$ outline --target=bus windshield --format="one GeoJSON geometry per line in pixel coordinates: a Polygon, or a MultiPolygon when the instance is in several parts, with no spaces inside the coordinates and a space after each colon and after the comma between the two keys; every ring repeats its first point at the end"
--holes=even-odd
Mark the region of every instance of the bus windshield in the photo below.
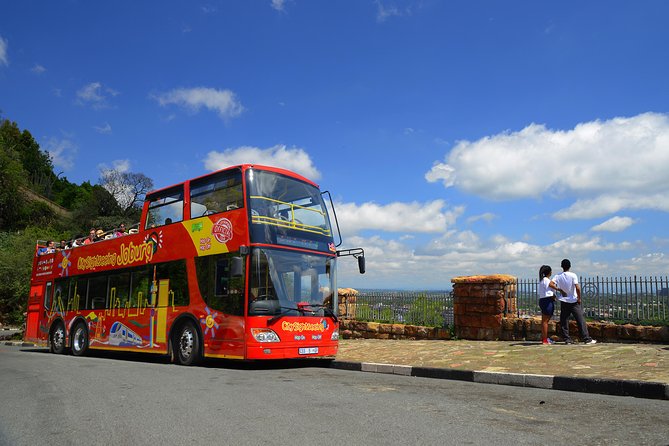
{"type": "Polygon", "coordinates": [[[255,169],[249,169],[247,174],[249,202],[251,217],[251,237],[253,242],[275,243],[310,249],[328,251],[327,243],[332,239],[331,227],[326,207],[318,188],[305,182],[272,172],[255,169]]]}
{"type": "Polygon", "coordinates": [[[335,269],[336,257],[309,254],[301,252],[262,248],[253,248],[251,256],[251,271],[249,287],[249,315],[293,315],[320,316],[331,314],[336,307],[336,294],[332,292],[336,287],[335,269]]]}

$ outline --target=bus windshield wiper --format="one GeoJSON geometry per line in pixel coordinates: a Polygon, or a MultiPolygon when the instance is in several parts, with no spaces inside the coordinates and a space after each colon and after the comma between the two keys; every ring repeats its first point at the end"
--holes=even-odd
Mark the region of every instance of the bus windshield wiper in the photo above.
{"type": "Polygon", "coordinates": [[[332,317],[335,323],[338,323],[338,319],[336,315],[332,309],[328,306],[324,304],[311,304],[308,306],[316,308],[322,308],[324,312],[325,315],[328,316],[332,317]]]}
{"type": "Polygon", "coordinates": [[[338,323],[338,319],[332,309],[327,306],[323,304],[312,304],[304,302],[297,303],[297,307],[281,307],[283,311],[279,314],[274,316],[268,320],[268,326],[273,324],[280,319],[285,316],[292,311],[296,311],[304,315],[307,313],[315,313],[315,308],[323,308],[325,315],[332,317],[335,323],[338,323]]]}
{"type": "Polygon", "coordinates": [[[294,311],[300,312],[303,316],[307,311],[311,311],[313,314],[313,311],[307,309],[306,307],[310,307],[311,305],[300,303],[298,303],[297,307],[280,307],[283,311],[277,315],[274,316],[268,320],[268,326],[273,324],[277,321],[291,312],[294,311]]]}

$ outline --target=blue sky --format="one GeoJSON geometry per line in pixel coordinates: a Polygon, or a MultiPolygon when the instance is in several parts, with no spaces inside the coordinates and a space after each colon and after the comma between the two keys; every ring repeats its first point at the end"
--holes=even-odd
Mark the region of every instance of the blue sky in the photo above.
{"type": "Polygon", "coordinates": [[[341,259],[338,285],[365,288],[445,289],[453,276],[494,273],[534,277],[544,262],[557,270],[562,257],[571,258],[574,272],[587,276],[666,275],[669,271],[669,106],[669,3],[662,1],[472,2],[365,0],[327,2],[314,0],[88,2],[84,1],[26,1],[5,3],[0,21],[0,112],[29,131],[52,156],[56,169],[73,182],[98,181],[101,169],[114,168],[147,174],[159,188],[238,162],[263,163],[292,169],[313,179],[334,196],[346,247],[363,247],[367,254],[367,274],[357,275],[353,260],[341,259]]]}

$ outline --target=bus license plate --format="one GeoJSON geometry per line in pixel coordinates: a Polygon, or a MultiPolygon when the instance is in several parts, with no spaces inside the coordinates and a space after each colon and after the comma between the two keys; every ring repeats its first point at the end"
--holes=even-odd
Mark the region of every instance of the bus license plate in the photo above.
{"type": "Polygon", "coordinates": [[[298,353],[302,355],[313,354],[317,354],[318,352],[318,347],[310,347],[308,348],[300,348],[298,349],[298,353]]]}

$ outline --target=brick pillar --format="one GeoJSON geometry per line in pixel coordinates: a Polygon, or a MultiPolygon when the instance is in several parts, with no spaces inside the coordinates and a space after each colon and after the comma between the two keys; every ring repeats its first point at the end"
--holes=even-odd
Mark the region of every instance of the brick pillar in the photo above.
{"type": "Polygon", "coordinates": [[[339,312],[338,313],[339,317],[347,319],[355,319],[356,311],[356,303],[358,292],[357,290],[350,288],[338,288],[338,295],[339,301],[338,308],[339,312]]]}
{"type": "Polygon", "coordinates": [[[488,276],[465,276],[452,278],[454,293],[454,322],[456,336],[461,339],[482,340],[496,340],[501,338],[503,317],[516,317],[516,278],[509,275],[492,275],[488,276]]]}

